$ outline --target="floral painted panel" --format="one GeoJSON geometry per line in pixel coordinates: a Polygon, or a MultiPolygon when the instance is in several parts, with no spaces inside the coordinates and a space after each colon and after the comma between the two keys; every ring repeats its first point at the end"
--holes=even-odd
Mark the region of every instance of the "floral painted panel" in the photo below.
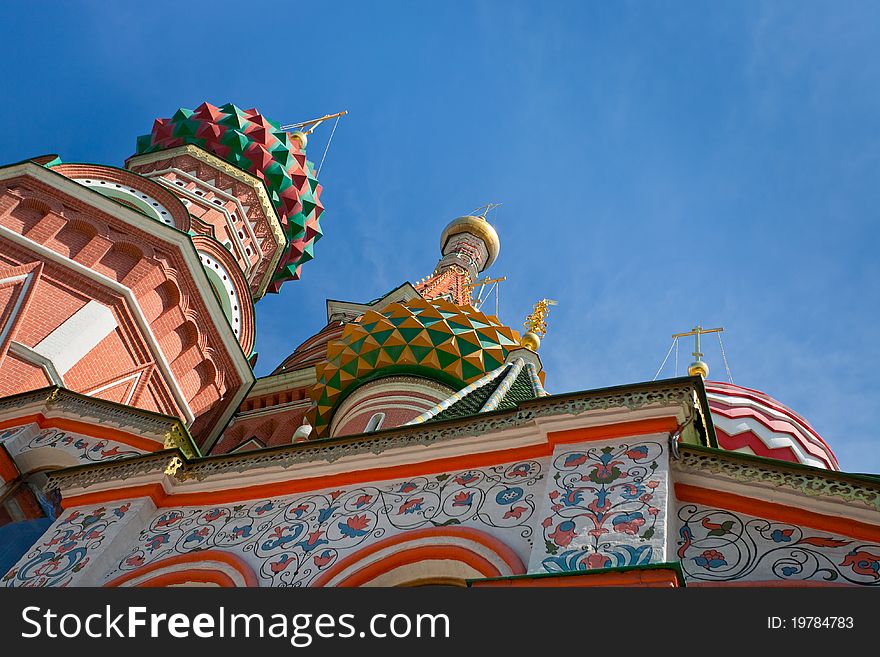
{"type": "Polygon", "coordinates": [[[106,543],[124,527],[124,521],[138,519],[132,512],[132,502],[119,504],[108,504],[84,510],[80,509],[68,511],[54,523],[32,548],[0,581],[5,587],[66,587],[79,578],[79,574],[96,559],[100,559],[100,552],[106,547],[106,543]]]}
{"type": "Polygon", "coordinates": [[[53,447],[69,453],[83,464],[113,460],[143,454],[144,450],[136,449],[119,442],[94,438],[53,428],[41,429],[35,424],[0,431],[0,443],[4,444],[12,456],[29,450],[46,447],[53,447]]]}
{"type": "Polygon", "coordinates": [[[551,464],[552,481],[548,483],[545,507],[542,517],[543,545],[536,549],[530,564],[530,572],[566,572],[646,564],[665,560],[665,523],[667,478],[668,472],[665,443],[653,440],[640,440],[558,448],[551,464]]]}
{"type": "Polygon", "coordinates": [[[687,580],[698,582],[765,581],[772,580],[803,581],[873,585],[880,583],[880,544],[746,515],[723,509],[711,508],[693,504],[683,504],[678,512],[678,557],[687,580]]]}
{"type": "Polygon", "coordinates": [[[504,465],[378,484],[304,494],[295,496],[208,507],[167,508],[157,512],[128,554],[106,576],[106,580],[164,558],[210,548],[232,552],[244,558],[254,569],[264,586],[308,586],[319,574],[344,557],[378,539],[416,528],[467,525],[494,535],[515,550],[526,563],[533,544],[533,517],[542,493],[546,461],[525,461],[504,465]]]}

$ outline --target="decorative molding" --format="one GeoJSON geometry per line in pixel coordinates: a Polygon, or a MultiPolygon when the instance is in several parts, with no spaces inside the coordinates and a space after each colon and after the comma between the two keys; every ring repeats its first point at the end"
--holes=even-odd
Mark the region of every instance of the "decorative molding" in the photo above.
{"type": "MultiPolygon", "coordinates": [[[[130,169],[135,166],[167,160],[183,155],[190,156],[253,188],[257,197],[261,210],[266,217],[271,231],[276,242],[280,246],[270,262],[265,278],[260,283],[256,296],[258,298],[264,295],[272,274],[277,268],[283,255],[284,247],[287,243],[287,239],[277,213],[269,198],[267,190],[261,180],[194,145],[184,145],[179,147],[131,157],[126,162],[126,167],[130,169]]],[[[152,172],[161,175],[162,171],[152,172]]]]}
{"type": "Polygon", "coordinates": [[[181,441],[188,444],[180,449],[186,454],[198,455],[191,440],[179,419],[124,405],[98,398],[91,397],[57,387],[36,390],[0,399],[0,419],[8,415],[9,419],[14,419],[14,415],[9,415],[7,411],[19,411],[30,405],[41,405],[54,416],[66,414],[93,419],[103,425],[107,425],[149,436],[163,436],[173,432],[182,436],[181,441]]]}
{"type": "Polygon", "coordinates": [[[704,452],[685,446],[680,447],[681,460],[673,461],[673,468],[684,472],[707,473],[739,482],[786,489],[806,496],[839,498],[849,503],[858,503],[880,512],[880,482],[874,483],[849,479],[830,470],[789,468],[781,462],[767,459],[755,460],[742,458],[736,453],[720,451],[704,452]]]}
{"type": "MultiPolygon", "coordinates": [[[[521,404],[517,410],[488,413],[448,422],[426,423],[416,426],[405,426],[360,436],[309,441],[251,452],[233,453],[187,461],[173,475],[179,481],[201,481],[216,475],[250,472],[263,468],[278,467],[285,468],[308,463],[332,463],[341,459],[366,454],[380,455],[385,451],[431,445],[490,433],[532,426],[540,419],[563,415],[574,415],[623,407],[632,410],[650,406],[666,407],[687,404],[692,400],[693,382],[686,380],[679,383],[644,384],[637,386],[627,386],[632,391],[623,393],[617,388],[535,399],[521,404]]],[[[137,475],[166,468],[168,451],[145,457],[123,460],[106,465],[99,465],[54,472],[51,476],[54,485],[64,489],[83,488],[102,482],[127,479],[137,475]]]]}
{"type": "Polygon", "coordinates": [[[179,450],[164,450],[151,454],[93,465],[81,466],[54,471],[48,474],[48,479],[45,486],[46,491],[57,489],[63,490],[69,488],[86,488],[92,485],[110,480],[121,481],[144,475],[154,475],[158,480],[165,474],[175,474],[182,464],[179,450]]]}

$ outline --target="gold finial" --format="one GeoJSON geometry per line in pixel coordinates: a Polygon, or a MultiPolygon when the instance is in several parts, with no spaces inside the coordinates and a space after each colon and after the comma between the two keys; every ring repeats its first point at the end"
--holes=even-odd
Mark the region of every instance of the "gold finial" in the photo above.
{"type": "Polygon", "coordinates": [[[549,314],[549,306],[558,305],[558,301],[544,298],[535,304],[532,312],[527,317],[523,327],[528,331],[522,336],[521,343],[522,346],[533,351],[537,351],[540,345],[541,338],[545,336],[547,332],[547,326],[546,319],[549,314]]]}
{"type": "Polygon", "coordinates": [[[705,379],[709,373],[709,367],[702,359],[701,345],[700,342],[701,335],[711,333],[719,333],[724,331],[723,327],[708,329],[704,329],[699,325],[688,332],[675,334],[671,337],[675,340],[679,338],[693,335],[695,338],[695,350],[693,354],[696,360],[688,366],[688,375],[693,376],[698,375],[705,379]]]}

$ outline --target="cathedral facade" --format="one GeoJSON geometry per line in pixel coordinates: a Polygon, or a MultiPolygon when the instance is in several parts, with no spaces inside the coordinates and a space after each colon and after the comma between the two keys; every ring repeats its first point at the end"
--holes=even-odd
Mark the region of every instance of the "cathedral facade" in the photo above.
{"type": "Polygon", "coordinates": [[[709,380],[706,364],[697,359],[686,377],[551,395],[539,353],[547,301],[539,303],[523,335],[474,306],[472,290],[500,254],[500,238],[484,216],[460,216],[441,230],[439,262],[430,276],[367,300],[327,300],[326,326],[302,342],[268,377],[254,378],[255,302],[300,276],[322,234],[321,186],[306,155],[307,132],[290,132],[253,110],[206,104],[157,121],[122,168],[42,157],[0,167],[0,582],[6,586],[414,586],[873,586],[880,582],[880,477],[842,472],[831,449],[804,418],[763,392],[709,380]]]}

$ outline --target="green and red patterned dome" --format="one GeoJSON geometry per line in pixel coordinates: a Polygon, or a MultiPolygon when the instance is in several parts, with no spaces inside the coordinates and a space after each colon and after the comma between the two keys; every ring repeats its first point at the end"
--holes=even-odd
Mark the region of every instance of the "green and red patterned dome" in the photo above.
{"type": "Polygon", "coordinates": [[[281,221],[289,244],[269,285],[269,291],[276,292],[285,281],[299,279],[302,264],[313,258],[314,244],[322,235],[319,219],[324,209],[320,202],[321,186],[316,179],[313,164],[308,161],[300,141],[282,129],[279,123],[269,120],[254,109],[243,110],[230,103],[219,107],[204,103],[194,110],[179,108],[171,118],[160,118],[155,121],[151,133],[137,138],[137,154],[145,154],[189,144],[196,145],[262,180],[281,221]]]}
{"type": "Polygon", "coordinates": [[[516,331],[504,325],[494,316],[488,316],[469,305],[457,305],[442,299],[428,300],[420,298],[402,303],[392,303],[380,312],[368,311],[358,321],[346,325],[341,336],[327,345],[327,359],[316,366],[317,383],[308,391],[314,403],[309,417],[319,437],[327,434],[334,411],[347,396],[363,383],[384,376],[399,374],[412,374],[435,380],[458,390],[502,365],[511,350],[519,348],[520,336],[516,331]]]}

